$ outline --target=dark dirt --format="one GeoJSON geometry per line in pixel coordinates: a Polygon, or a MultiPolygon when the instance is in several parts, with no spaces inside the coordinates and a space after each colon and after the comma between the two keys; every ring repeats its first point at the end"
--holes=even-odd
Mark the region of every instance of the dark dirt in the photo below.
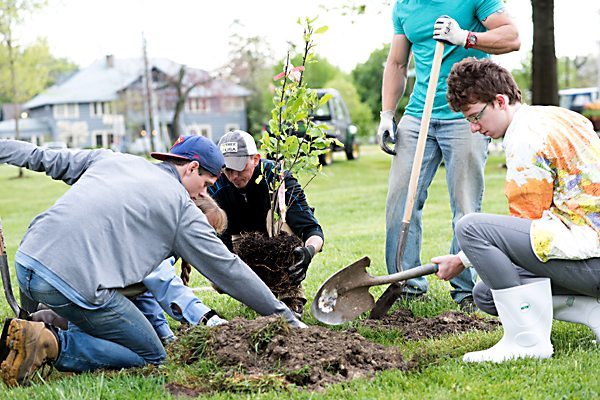
{"type": "MultiPolygon", "coordinates": [[[[254,320],[235,319],[226,324],[211,329],[203,336],[198,336],[200,344],[185,342],[188,338],[181,337],[174,358],[185,364],[193,364],[201,358],[208,358],[219,366],[225,374],[218,379],[214,379],[211,390],[231,390],[232,386],[226,387],[224,380],[238,380],[238,388],[240,377],[250,380],[263,376],[269,379],[278,378],[281,387],[289,387],[291,384],[311,390],[318,390],[330,384],[362,377],[371,377],[378,371],[391,369],[408,370],[413,363],[405,361],[399,349],[372,343],[355,332],[341,331],[333,331],[325,327],[311,326],[305,329],[294,329],[289,327],[286,322],[276,316],[258,318],[254,320]]],[[[195,390],[199,393],[207,388],[197,389],[171,383],[167,389],[179,395],[189,393],[195,390]]]]}
{"type": "Polygon", "coordinates": [[[379,320],[373,320],[369,319],[362,321],[363,325],[367,326],[374,329],[396,329],[403,333],[405,338],[411,340],[420,340],[432,338],[455,333],[460,333],[472,330],[490,331],[495,329],[500,323],[496,320],[485,319],[473,314],[467,314],[457,311],[451,311],[445,312],[438,316],[430,318],[415,317],[410,310],[401,308],[394,312],[385,316],[379,320]]]}
{"type": "Polygon", "coordinates": [[[283,233],[276,237],[271,238],[267,235],[259,232],[248,232],[242,234],[240,239],[234,243],[234,251],[267,285],[273,291],[277,293],[285,292],[292,287],[289,278],[289,274],[286,268],[294,264],[293,251],[294,248],[302,245],[301,240],[296,236],[283,233]]]}

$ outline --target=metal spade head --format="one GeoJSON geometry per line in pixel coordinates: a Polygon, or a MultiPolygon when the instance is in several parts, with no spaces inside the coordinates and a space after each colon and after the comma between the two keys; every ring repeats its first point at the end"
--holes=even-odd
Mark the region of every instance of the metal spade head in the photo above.
{"type": "Polygon", "coordinates": [[[369,292],[369,285],[372,281],[373,277],[368,273],[366,269],[370,264],[370,260],[367,256],[346,267],[332,275],[319,289],[312,304],[311,309],[312,315],[321,322],[332,325],[337,325],[352,320],[373,307],[375,303],[374,297],[369,292]]]}

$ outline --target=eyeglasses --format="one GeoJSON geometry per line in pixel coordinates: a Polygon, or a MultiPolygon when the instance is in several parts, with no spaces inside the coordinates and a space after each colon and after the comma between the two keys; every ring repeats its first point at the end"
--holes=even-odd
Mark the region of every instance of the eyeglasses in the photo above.
{"type": "Polygon", "coordinates": [[[486,103],[479,113],[478,113],[474,116],[465,117],[466,120],[470,123],[474,124],[478,123],[484,111],[488,105],[490,103],[486,103]]]}

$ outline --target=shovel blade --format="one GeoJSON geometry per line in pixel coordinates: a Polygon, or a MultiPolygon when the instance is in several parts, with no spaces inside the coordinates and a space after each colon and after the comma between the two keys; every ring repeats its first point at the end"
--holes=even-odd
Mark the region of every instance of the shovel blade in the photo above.
{"type": "Polygon", "coordinates": [[[328,279],[319,289],[312,304],[311,309],[312,315],[321,322],[331,325],[338,325],[352,320],[372,308],[375,303],[374,298],[369,292],[369,286],[365,286],[373,277],[365,270],[370,264],[370,260],[367,256],[363,258],[337,272],[328,279]]]}

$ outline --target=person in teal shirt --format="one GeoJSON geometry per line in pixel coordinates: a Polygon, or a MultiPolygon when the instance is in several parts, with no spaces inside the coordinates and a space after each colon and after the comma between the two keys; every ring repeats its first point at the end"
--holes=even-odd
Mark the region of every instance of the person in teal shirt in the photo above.
{"type": "MultiPolygon", "coordinates": [[[[489,139],[482,135],[473,135],[468,123],[460,113],[453,112],[448,105],[445,96],[447,87],[446,80],[452,66],[466,57],[484,58],[491,54],[501,54],[520,49],[518,31],[506,13],[502,0],[397,0],[393,9],[394,34],[383,75],[381,120],[378,130],[378,141],[384,149],[384,132],[388,131],[396,153],[391,163],[386,210],[386,263],[389,274],[421,265],[420,256],[422,236],[422,213],[428,189],[442,161],[445,165],[447,182],[454,225],[463,215],[480,211],[484,185],[483,177],[489,139]],[[401,267],[397,266],[395,259],[410,177],[433,58],[437,39],[446,43],[441,66],[411,221],[401,267]],[[393,117],[398,103],[405,90],[409,61],[411,51],[415,60],[416,81],[408,104],[395,133],[393,117]]],[[[476,277],[472,271],[466,270],[451,281],[453,299],[465,311],[475,311],[472,292],[476,277]]],[[[410,300],[425,293],[428,289],[426,278],[409,279],[401,295],[410,300]]],[[[460,250],[457,240],[453,237],[450,252],[455,255],[460,250]]]]}

